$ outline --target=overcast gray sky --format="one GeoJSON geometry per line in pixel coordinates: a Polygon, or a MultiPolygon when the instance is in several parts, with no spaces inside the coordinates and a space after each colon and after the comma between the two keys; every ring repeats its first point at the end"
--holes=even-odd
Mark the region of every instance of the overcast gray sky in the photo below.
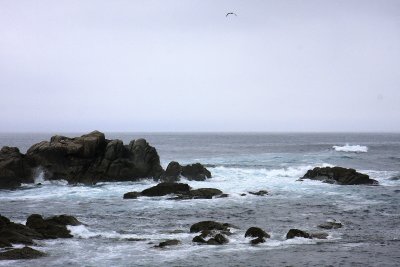
{"type": "Polygon", "coordinates": [[[0,0],[0,131],[87,131],[95,129],[103,131],[400,131],[400,0],[356,1],[348,0],[284,1],[216,1],[165,0],[153,1],[106,1],[94,0],[42,1],[0,0]],[[237,16],[224,16],[228,12],[235,12],[237,16]]]}

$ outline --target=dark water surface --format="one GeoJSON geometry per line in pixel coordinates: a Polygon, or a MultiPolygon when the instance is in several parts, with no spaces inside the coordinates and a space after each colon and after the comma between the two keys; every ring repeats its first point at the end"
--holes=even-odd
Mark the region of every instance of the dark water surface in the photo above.
{"type": "MultiPolygon", "coordinates": [[[[206,182],[188,182],[193,188],[204,187],[218,188],[230,195],[226,199],[171,201],[166,197],[123,200],[122,195],[129,191],[138,191],[156,184],[151,180],[121,183],[105,183],[92,186],[70,186],[63,182],[44,182],[42,186],[28,185],[17,191],[0,190],[0,213],[18,222],[24,222],[29,214],[38,213],[47,216],[64,213],[73,215],[87,225],[70,228],[75,238],[40,241],[37,249],[48,252],[49,256],[41,259],[28,261],[2,261],[1,266],[218,266],[398,266],[400,261],[400,134],[188,134],[110,133],[105,136],[110,139],[118,138],[127,143],[133,139],[144,137],[158,150],[164,167],[173,159],[183,163],[201,162],[208,165],[214,177],[206,182]],[[312,181],[296,182],[310,167],[336,165],[354,168],[369,175],[380,182],[381,186],[339,186],[312,181]],[[222,246],[199,246],[190,242],[194,235],[189,233],[190,225],[201,220],[214,220],[231,223],[239,227],[230,238],[229,244],[222,246]],[[285,236],[290,227],[311,231],[319,231],[317,225],[334,218],[343,223],[344,228],[325,231],[330,234],[327,240],[312,240],[300,238],[286,241],[285,236]],[[252,247],[244,237],[244,233],[250,226],[258,226],[266,230],[271,236],[266,243],[252,247]],[[182,240],[181,245],[162,250],[151,248],[161,241],[172,238],[182,240]],[[240,194],[263,189],[268,190],[271,195],[263,197],[240,194]]],[[[52,134],[0,134],[0,145],[17,146],[24,152],[33,144],[43,140],[48,140],[52,134]]],[[[65,134],[72,137],[78,134],[65,134]]]]}

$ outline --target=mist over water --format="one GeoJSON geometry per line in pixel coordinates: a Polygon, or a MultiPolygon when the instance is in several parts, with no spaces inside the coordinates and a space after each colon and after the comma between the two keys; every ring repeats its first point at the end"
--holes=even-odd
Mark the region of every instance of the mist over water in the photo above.
{"type": "MultiPolygon", "coordinates": [[[[399,262],[400,236],[398,229],[400,222],[400,180],[395,178],[400,176],[400,134],[186,134],[106,133],[108,139],[120,138],[125,143],[143,136],[157,149],[165,168],[170,160],[177,160],[182,164],[200,162],[207,165],[214,177],[204,182],[182,180],[193,188],[208,187],[217,188],[228,194],[228,198],[185,200],[181,201],[169,200],[170,196],[122,200],[123,194],[130,191],[140,191],[156,184],[152,179],[132,182],[100,183],[94,186],[70,185],[63,181],[43,181],[39,169],[36,181],[39,185],[24,185],[20,190],[0,190],[0,213],[17,222],[24,222],[29,214],[36,213],[48,216],[66,213],[75,216],[85,225],[69,227],[75,238],[38,241],[38,249],[48,253],[49,257],[28,261],[1,261],[0,266],[114,266],[153,266],[161,263],[165,266],[283,266],[287,265],[324,266],[395,266],[399,262]],[[341,186],[306,180],[302,182],[297,181],[308,169],[318,166],[336,166],[353,167],[379,181],[380,186],[341,186]],[[202,220],[212,220],[231,223],[239,227],[229,238],[229,243],[222,246],[201,246],[191,242],[195,234],[189,234],[190,225],[202,220]],[[330,219],[334,219],[343,223],[343,229],[323,230],[329,234],[326,240],[296,238],[292,240],[286,240],[285,235],[291,227],[313,232],[320,231],[316,226],[330,219]],[[251,246],[243,234],[251,226],[261,227],[271,235],[267,242],[256,246],[251,246]],[[165,249],[154,249],[153,246],[167,239],[179,239],[183,244],[165,249]],[[248,191],[268,190],[269,195],[263,197],[251,195],[248,191]],[[368,148],[366,152],[350,151],[362,147],[368,148]],[[339,150],[333,147],[353,149],[339,150]]],[[[53,134],[0,134],[0,146],[6,145],[17,146],[24,152],[34,143],[48,139],[53,134]]]]}

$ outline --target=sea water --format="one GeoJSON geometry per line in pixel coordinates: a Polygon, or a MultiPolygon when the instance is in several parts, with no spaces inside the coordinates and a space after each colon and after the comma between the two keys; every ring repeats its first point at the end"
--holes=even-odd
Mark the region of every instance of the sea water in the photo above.
{"type": "MultiPolygon", "coordinates": [[[[184,200],[168,200],[170,196],[124,200],[123,194],[130,191],[139,191],[157,184],[151,180],[132,182],[99,183],[93,186],[69,185],[64,181],[44,181],[41,172],[37,171],[37,184],[24,185],[18,190],[0,190],[0,213],[16,222],[23,223],[32,212],[48,216],[60,214],[69,214],[78,218],[84,225],[69,227],[74,237],[70,239],[40,240],[34,248],[48,253],[47,257],[34,260],[1,261],[0,266],[339,266],[399,266],[400,259],[400,134],[277,134],[216,134],[208,133],[196,134],[106,133],[106,139],[122,139],[127,144],[131,139],[144,138],[157,149],[164,168],[172,159],[184,164],[202,162],[212,172],[213,178],[203,182],[181,180],[194,188],[209,187],[217,188],[228,194],[228,198],[184,200]],[[367,174],[379,181],[380,186],[342,186],[307,180],[297,181],[307,170],[318,166],[337,166],[350,167],[367,174]],[[190,241],[195,235],[188,232],[192,224],[203,220],[212,220],[230,223],[238,227],[229,238],[229,243],[221,246],[198,245],[190,241]],[[323,230],[329,234],[327,240],[296,238],[287,241],[285,237],[289,229],[296,228],[311,232],[322,231],[316,227],[328,220],[342,221],[343,229],[323,230]],[[272,236],[264,243],[253,247],[243,235],[250,226],[261,227],[272,236]],[[180,239],[180,245],[162,249],[152,247],[167,239],[180,239]],[[255,196],[247,192],[267,189],[269,196],[255,196]]],[[[18,146],[23,153],[33,144],[43,140],[48,140],[53,133],[43,134],[0,134],[0,145],[18,146]]],[[[76,136],[81,134],[74,133],[67,136],[76,136]]]]}

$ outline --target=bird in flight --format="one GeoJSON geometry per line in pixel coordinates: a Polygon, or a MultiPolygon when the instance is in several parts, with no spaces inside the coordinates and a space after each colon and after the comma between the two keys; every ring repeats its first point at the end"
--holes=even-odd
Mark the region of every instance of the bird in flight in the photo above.
{"type": "Polygon", "coordinates": [[[233,15],[237,16],[237,14],[232,12],[230,12],[226,14],[226,17],[230,16],[228,15],[233,15]]]}

